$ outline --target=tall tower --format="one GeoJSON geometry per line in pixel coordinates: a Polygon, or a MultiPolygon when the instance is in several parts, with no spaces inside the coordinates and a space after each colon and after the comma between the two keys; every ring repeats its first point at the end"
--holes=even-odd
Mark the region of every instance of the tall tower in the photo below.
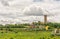
{"type": "Polygon", "coordinates": [[[47,24],[47,15],[44,15],[44,24],[47,24]]]}

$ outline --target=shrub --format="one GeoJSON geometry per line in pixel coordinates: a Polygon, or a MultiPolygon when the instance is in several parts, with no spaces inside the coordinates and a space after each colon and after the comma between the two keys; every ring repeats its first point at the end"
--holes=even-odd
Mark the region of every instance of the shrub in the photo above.
{"type": "Polygon", "coordinates": [[[9,28],[8,30],[10,31],[14,31],[13,30],[9,28]]]}
{"type": "Polygon", "coordinates": [[[48,39],[50,39],[49,37],[48,39]]]}
{"type": "Polygon", "coordinates": [[[0,29],[1,30],[3,30],[3,28],[0,29]]]}
{"type": "Polygon", "coordinates": [[[10,39],[15,39],[11,37],[10,39]]]}
{"type": "Polygon", "coordinates": [[[2,31],[1,33],[3,33],[2,31]]]}

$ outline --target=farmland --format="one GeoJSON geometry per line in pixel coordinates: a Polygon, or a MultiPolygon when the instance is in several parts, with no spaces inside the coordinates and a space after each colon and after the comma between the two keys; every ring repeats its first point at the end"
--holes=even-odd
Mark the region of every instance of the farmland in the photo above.
{"type": "Polygon", "coordinates": [[[16,23],[14,26],[13,24],[9,24],[4,26],[4,25],[0,25],[0,39],[60,39],[60,36],[57,36],[57,35],[52,35],[52,31],[59,26],[60,29],[60,24],[56,23],[54,24],[54,23],[50,23],[45,25],[42,24],[37,24],[35,23],[35,27],[34,28],[31,28],[29,24],[19,24],[17,25],[16,23]],[[49,27],[47,31],[45,28],[43,28],[43,27],[46,27],[48,25],[49,27]],[[41,28],[39,28],[40,26],[41,28]],[[42,27],[42,26],[44,26],[42,27]],[[39,26],[38,26],[39,25],[39,26]],[[37,27],[36,26],[37,26],[37,27]]]}
{"type": "MultiPolygon", "coordinates": [[[[52,32],[51,31],[18,31],[16,30],[16,31],[6,31],[6,30],[2,30],[2,31],[0,31],[0,39],[60,39],[60,36],[52,36],[52,34],[51,34],[52,32]],[[16,31],[17,31],[17,32],[16,31]]],[[[16,28],[17,29],[17,28],[16,28]]]]}
{"type": "Polygon", "coordinates": [[[56,37],[51,36],[51,32],[47,31],[48,32],[44,31],[40,31],[36,32],[37,31],[28,32],[24,32],[22,31],[17,33],[13,32],[11,32],[5,33],[7,32],[1,33],[0,31],[0,39],[59,39],[60,37],[54,36],[56,37]]]}

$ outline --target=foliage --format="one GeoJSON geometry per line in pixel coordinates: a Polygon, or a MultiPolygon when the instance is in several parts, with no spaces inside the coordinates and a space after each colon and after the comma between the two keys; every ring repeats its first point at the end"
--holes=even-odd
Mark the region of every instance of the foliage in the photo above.
{"type": "MultiPolygon", "coordinates": [[[[30,24],[28,23],[24,23],[26,24],[8,24],[4,25],[0,24],[0,28],[26,28],[26,26],[30,26],[30,24]]],[[[60,23],[55,23],[49,22],[46,24],[42,24],[44,23],[39,21],[37,22],[32,22],[33,25],[38,26],[50,26],[52,29],[52,27],[55,28],[59,27],[60,29],[60,23]]]]}
{"type": "Polygon", "coordinates": [[[17,33],[13,32],[4,33],[0,33],[0,39],[60,39],[60,36],[52,36],[50,31],[37,31],[39,32],[33,31],[34,32],[27,31],[29,32],[25,31],[26,32],[22,31],[17,33]]]}
{"type": "Polygon", "coordinates": [[[60,23],[52,23],[51,22],[47,23],[48,26],[56,28],[59,27],[60,29],[60,23]]]}

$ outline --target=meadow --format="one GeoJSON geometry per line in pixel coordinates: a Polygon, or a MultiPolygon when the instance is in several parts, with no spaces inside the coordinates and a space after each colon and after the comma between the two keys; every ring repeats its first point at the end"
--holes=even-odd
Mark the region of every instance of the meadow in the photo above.
{"type": "Polygon", "coordinates": [[[45,25],[40,23],[39,21],[38,23],[33,24],[36,26],[34,28],[32,25],[32,27],[28,24],[10,24],[4,25],[0,25],[0,39],[60,39],[60,36],[54,35],[52,35],[52,31],[56,28],[59,27],[60,29],[60,23],[49,23],[45,25]],[[49,26],[48,30],[47,31],[44,27],[48,26],[47,25],[49,26]]]}
{"type": "Polygon", "coordinates": [[[51,31],[24,31],[16,32],[12,32],[8,31],[10,32],[0,32],[0,39],[60,39],[60,36],[53,36],[51,35],[51,31]]]}

